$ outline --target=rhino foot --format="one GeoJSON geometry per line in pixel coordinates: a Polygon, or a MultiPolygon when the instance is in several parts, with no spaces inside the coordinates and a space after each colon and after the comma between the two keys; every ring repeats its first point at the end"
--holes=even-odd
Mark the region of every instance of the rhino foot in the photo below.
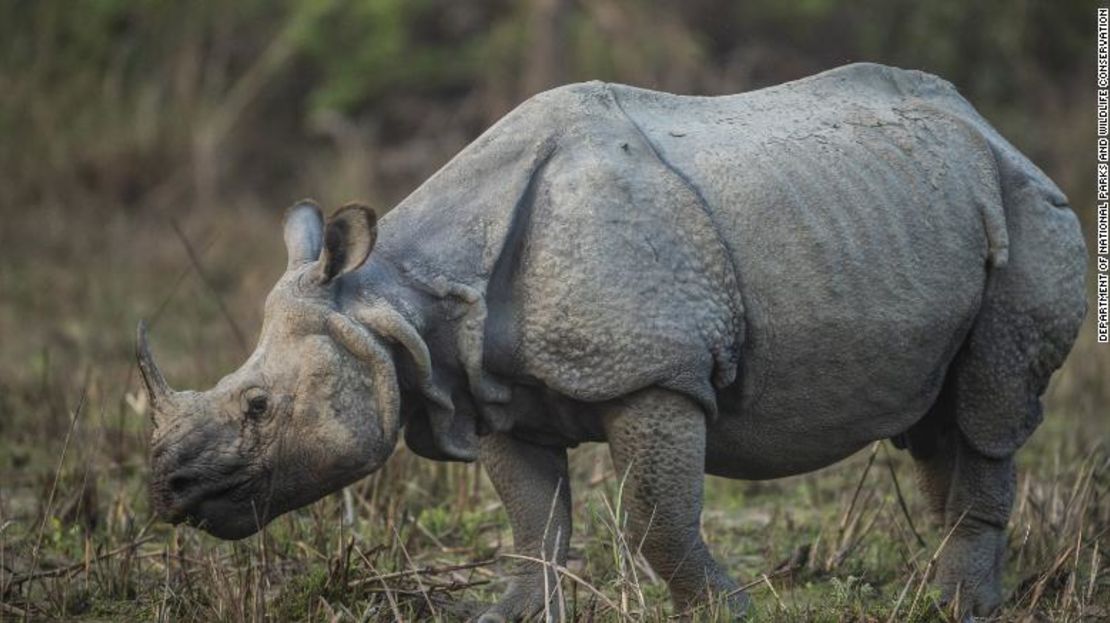
{"type": "MultiPolygon", "coordinates": [[[[506,594],[495,604],[491,606],[476,619],[476,623],[507,623],[534,618],[543,620],[545,588],[543,574],[536,573],[516,577],[512,582],[506,594]]],[[[558,604],[554,597],[550,602],[550,615],[545,620],[559,620],[558,604]]],[[[548,583],[548,591],[554,592],[552,585],[548,583]]]]}
{"type": "Polygon", "coordinates": [[[994,612],[1002,601],[1001,563],[1004,556],[1006,539],[1004,532],[996,527],[971,521],[965,526],[958,527],[951,537],[940,557],[936,581],[941,591],[942,601],[960,618],[968,615],[987,616],[994,612]]]}

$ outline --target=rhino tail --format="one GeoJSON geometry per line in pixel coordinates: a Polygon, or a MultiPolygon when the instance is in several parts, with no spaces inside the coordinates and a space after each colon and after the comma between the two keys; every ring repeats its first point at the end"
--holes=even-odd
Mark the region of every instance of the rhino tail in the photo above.
{"type": "Polygon", "coordinates": [[[1043,418],[1042,396],[1054,371],[1061,366],[1077,335],[1086,307],[1084,281],[1086,254],[1077,219],[1062,191],[1035,165],[987,126],[984,131],[997,162],[1001,202],[1001,214],[985,216],[989,236],[993,230],[996,240],[1006,241],[1003,247],[992,241],[995,251],[981,309],[951,373],[956,375],[956,417],[960,430],[975,449],[986,456],[1000,458],[1011,455],[1030,435],[1043,418]],[[1010,244],[1021,253],[1007,253],[1010,244]]]}

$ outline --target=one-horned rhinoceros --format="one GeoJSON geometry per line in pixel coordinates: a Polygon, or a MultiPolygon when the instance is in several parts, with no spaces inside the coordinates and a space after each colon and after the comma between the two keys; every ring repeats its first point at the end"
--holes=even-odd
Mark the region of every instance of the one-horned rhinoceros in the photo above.
{"type": "MultiPolygon", "coordinates": [[[[714,597],[741,613],[748,601],[698,533],[704,474],[758,480],[808,472],[841,460],[877,439],[892,438],[916,460],[924,496],[947,536],[935,575],[943,596],[978,614],[999,606],[1006,526],[1014,493],[1014,455],[1041,420],[1040,394],[1069,351],[1085,311],[1085,251],[1076,218],[1055,184],[1001,136],[945,81],[924,73],[860,63],[763,90],[726,97],[684,97],[600,82],[569,85],[537,95],[503,118],[377,223],[370,209],[349,205],[326,221],[312,202],[297,203],[285,216],[286,271],[267,298],[260,341],[246,363],[207,392],[172,391],[155,366],[140,325],[138,359],[153,408],[152,489],[156,510],[169,521],[186,520],[223,539],[247,537],[273,518],[373,473],[391,454],[402,430],[410,450],[434,460],[481,461],[506,508],[518,553],[563,563],[572,526],[566,451],[580,442],[607,441],[618,474],[623,475],[629,537],[668,585],[678,611],[714,597]]],[[[550,566],[515,559],[507,595],[483,615],[488,620],[524,618],[544,608],[550,566]]]]}

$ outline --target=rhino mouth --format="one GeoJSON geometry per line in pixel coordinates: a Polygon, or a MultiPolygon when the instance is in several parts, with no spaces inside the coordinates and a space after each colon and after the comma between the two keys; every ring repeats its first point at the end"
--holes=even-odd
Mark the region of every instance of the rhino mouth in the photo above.
{"type": "Polygon", "coordinates": [[[263,506],[251,495],[254,489],[255,478],[245,477],[230,480],[226,479],[202,484],[186,476],[175,475],[166,482],[155,485],[154,508],[159,519],[174,525],[185,524],[205,531],[222,538],[240,538],[250,533],[227,537],[223,534],[239,534],[244,531],[245,515],[249,517],[249,522],[258,526],[249,533],[256,531],[264,522],[263,506]]]}

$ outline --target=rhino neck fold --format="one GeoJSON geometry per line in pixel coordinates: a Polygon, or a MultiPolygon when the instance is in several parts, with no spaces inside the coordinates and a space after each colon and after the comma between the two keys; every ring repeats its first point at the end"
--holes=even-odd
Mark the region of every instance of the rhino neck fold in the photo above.
{"type": "Polygon", "coordinates": [[[378,260],[378,268],[367,271],[359,296],[343,312],[397,347],[399,376],[420,404],[403,404],[406,443],[419,454],[441,460],[471,461],[477,459],[477,437],[491,430],[508,430],[512,424],[511,418],[497,406],[508,402],[511,396],[509,387],[493,378],[483,369],[482,360],[486,314],[485,298],[475,287],[452,281],[429,270],[403,264],[399,269],[382,266],[386,262],[378,260]]]}
{"type": "MultiPolygon", "coordinates": [[[[360,272],[367,293],[362,306],[373,308],[374,295],[389,304],[418,336],[427,351],[430,364],[423,371],[416,365],[414,383],[423,399],[421,408],[406,408],[406,442],[418,453],[437,459],[470,461],[476,459],[478,435],[512,428],[513,420],[502,407],[511,397],[510,387],[491,376],[482,363],[489,346],[486,332],[490,290],[504,284],[494,284],[504,257],[513,253],[527,225],[534,183],[557,149],[560,125],[543,106],[530,102],[516,109],[455,157],[380,221],[378,242],[371,257],[370,266],[360,272]]],[[[409,345],[396,339],[411,356],[424,350],[411,339],[409,345]]],[[[383,312],[377,312],[380,326],[383,312]]]]}

